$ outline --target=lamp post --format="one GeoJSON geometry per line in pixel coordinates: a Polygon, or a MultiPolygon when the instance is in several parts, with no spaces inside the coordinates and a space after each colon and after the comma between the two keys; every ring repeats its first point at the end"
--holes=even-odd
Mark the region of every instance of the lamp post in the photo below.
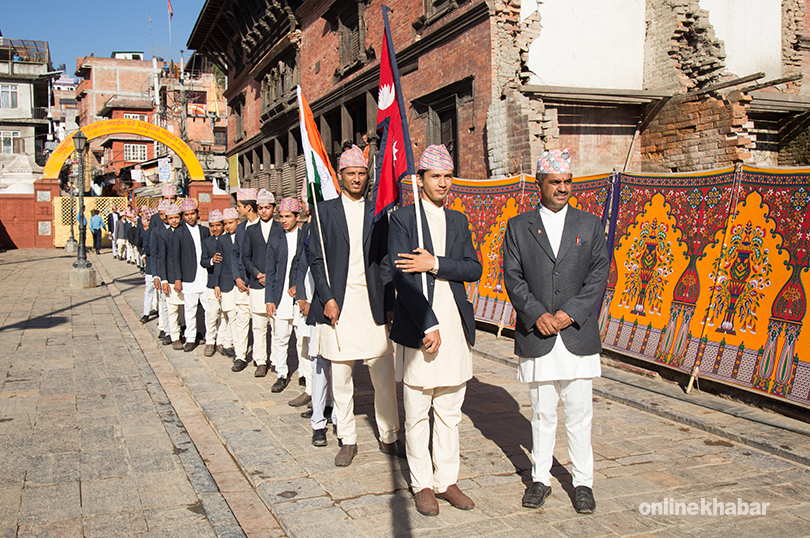
{"type": "Polygon", "coordinates": [[[82,222],[84,218],[84,172],[83,153],[87,143],[87,138],[80,129],[73,137],[74,146],[79,156],[79,196],[78,205],[79,243],[77,261],[73,263],[73,268],[84,269],[92,267],[91,263],[87,261],[86,252],[86,227],[82,222]]]}
{"type": "Polygon", "coordinates": [[[78,251],[78,245],[74,233],[75,216],[74,207],[74,192],[73,194],[74,186],[73,171],[72,168],[68,176],[68,182],[70,206],[70,236],[65,245],[65,251],[68,253],[74,253],[78,251]]]}

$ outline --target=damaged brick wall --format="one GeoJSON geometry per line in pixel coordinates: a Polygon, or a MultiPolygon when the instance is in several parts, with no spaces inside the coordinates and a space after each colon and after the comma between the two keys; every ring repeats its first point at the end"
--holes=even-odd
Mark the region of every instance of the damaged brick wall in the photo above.
{"type": "Polygon", "coordinates": [[[536,98],[530,99],[520,92],[520,85],[527,83],[532,74],[527,67],[529,47],[540,34],[542,27],[539,13],[535,12],[520,23],[520,0],[497,0],[494,4],[492,21],[493,97],[487,114],[487,142],[488,164],[491,178],[500,178],[522,173],[532,174],[534,158],[544,150],[559,146],[559,130],[557,124],[556,110],[546,110],[542,100],[536,98]]]}
{"type": "MultiPolygon", "coordinates": [[[[802,46],[802,41],[805,13],[805,0],[782,0],[782,56],[783,76],[790,76],[802,72],[803,55],[802,46]]],[[[802,81],[798,80],[787,84],[785,91],[793,93],[800,89],[802,81]]]]}
{"type": "Polygon", "coordinates": [[[717,37],[709,21],[708,12],[700,8],[698,0],[646,0],[647,20],[645,47],[644,86],[647,89],[698,89],[721,80],[723,76],[725,55],[723,43],[717,37]]]}
{"type": "Polygon", "coordinates": [[[680,98],[675,98],[667,104],[650,124],[649,128],[641,138],[642,170],[648,172],[685,172],[719,168],[751,159],[750,151],[755,145],[748,131],[752,126],[747,117],[747,110],[751,97],[738,91],[733,91],[725,96],[710,96],[694,101],[685,102],[680,98]]]}

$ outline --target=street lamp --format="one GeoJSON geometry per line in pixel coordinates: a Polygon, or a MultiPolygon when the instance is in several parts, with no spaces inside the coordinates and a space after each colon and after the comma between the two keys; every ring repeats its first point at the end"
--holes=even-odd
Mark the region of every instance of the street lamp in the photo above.
{"type": "Polygon", "coordinates": [[[78,204],[79,244],[77,260],[73,265],[74,268],[80,269],[84,269],[92,267],[91,263],[87,261],[86,252],[86,226],[81,225],[84,218],[84,170],[83,153],[87,143],[87,138],[80,129],[73,137],[73,143],[79,157],[79,199],[78,204]]]}

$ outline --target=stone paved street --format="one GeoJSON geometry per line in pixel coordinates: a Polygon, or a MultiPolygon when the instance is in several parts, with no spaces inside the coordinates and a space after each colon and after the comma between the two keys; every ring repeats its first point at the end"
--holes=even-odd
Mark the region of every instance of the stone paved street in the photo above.
{"type": "MultiPolygon", "coordinates": [[[[595,385],[594,436],[597,511],[591,516],[576,515],[569,500],[571,476],[564,429],[558,430],[552,495],[540,511],[521,508],[521,497],[529,476],[530,437],[528,389],[517,382],[508,343],[481,332],[473,379],[468,388],[461,428],[461,488],[477,502],[475,510],[464,512],[441,503],[439,517],[427,518],[416,513],[407,486],[407,463],[379,453],[374,442],[372,392],[366,368],[356,370],[359,455],[348,469],[332,464],[338,446],[330,431],[328,448],[311,446],[309,422],[286,402],[301,393],[294,381],[281,395],[269,392],[276,376],[254,379],[252,366],[240,373],[231,373],[229,358],[203,356],[202,346],[190,354],[153,344],[157,322],[139,325],[143,280],[136,269],[103,253],[99,260],[107,287],[71,292],[65,289],[70,259],[58,251],[16,251],[0,255],[0,268],[5,282],[0,303],[1,364],[7,371],[0,396],[0,523],[6,535],[90,536],[149,533],[155,536],[227,536],[244,534],[299,537],[608,536],[810,536],[810,453],[807,435],[733,417],[665,395],[674,386],[610,368],[595,385]],[[768,503],[766,515],[673,515],[668,503],[714,503],[768,503]],[[667,515],[650,514],[646,508],[667,499],[667,515]],[[252,493],[266,511],[243,512],[252,493]],[[197,433],[201,427],[210,428],[209,438],[197,433]],[[659,393],[640,388],[649,382],[659,393]]],[[[810,425],[765,413],[781,425],[808,432],[810,425]]]]}

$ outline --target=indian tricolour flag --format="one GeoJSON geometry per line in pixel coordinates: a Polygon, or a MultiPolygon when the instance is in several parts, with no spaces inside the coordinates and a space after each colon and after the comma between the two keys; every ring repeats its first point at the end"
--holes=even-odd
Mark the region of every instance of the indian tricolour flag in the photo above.
{"type": "Polygon", "coordinates": [[[328,158],[312,114],[307,102],[303,96],[299,84],[297,92],[300,115],[300,129],[304,156],[306,161],[307,193],[308,202],[312,205],[314,196],[318,201],[330,200],[338,197],[340,193],[340,188],[334,171],[328,158]]]}

